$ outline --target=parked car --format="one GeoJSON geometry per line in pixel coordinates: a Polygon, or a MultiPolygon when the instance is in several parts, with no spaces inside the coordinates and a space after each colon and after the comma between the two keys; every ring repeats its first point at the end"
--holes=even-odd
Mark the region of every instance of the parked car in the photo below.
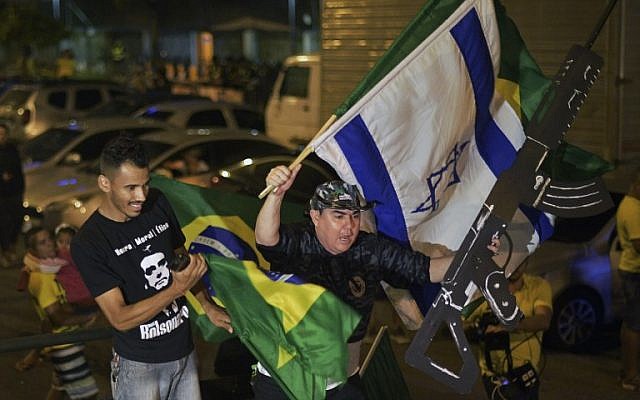
{"type": "Polygon", "coordinates": [[[112,99],[108,102],[96,108],[87,115],[87,118],[120,116],[123,117],[130,117],[143,108],[156,103],[169,101],[176,102],[195,100],[206,101],[211,101],[203,96],[173,94],[165,92],[147,92],[143,93],[134,93],[129,95],[116,97],[112,99]]]}
{"type": "MultiPolygon", "coordinates": [[[[193,184],[208,187],[212,172],[222,167],[249,158],[279,154],[288,154],[289,149],[262,135],[258,135],[236,130],[218,130],[208,136],[186,135],[183,130],[177,129],[172,131],[148,133],[139,137],[145,147],[150,159],[150,168],[152,172],[193,184]],[[188,161],[195,158],[196,169],[189,170],[188,161]]],[[[97,162],[90,166],[77,169],[72,174],[56,177],[57,184],[65,183],[76,188],[68,190],[65,194],[57,194],[42,210],[43,224],[48,227],[54,227],[62,221],[79,227],[97,207],[100,201],[100,194],[95,180],[99,172],[97,162]]],[[[43,187],[39,197],[45,199],[52,199],[51,188],[43,187]]],[[[57,193],[61,193],[58,187],[57,193]]]]}
{"type": "MultiPolygon", "coordinates": [[[[218,170],[216,174],[212,175],[210,180],[211,186],[225,190],[256,196],[265,188],[265,178],[271,169],[278,165],[289,165],[296,159],[295,155],[275,155],[246,159],[218,170]]],[[[287,192],[287,201],[295,202],[303,204],[309,201],[313,194],[316,187],[321,183],[339,178],[331,166],[316,156],[312,154],[302,162],[303,165],[293,185],[287,192]]]]}
{"type": "Polygon", "coordinates": [[[192,133],[201,134],[208,134],[210,129],[216,128],[244,129],[264,133],[264,117],[262,113],[248,106],[230,103],[218,102],[213,102],[209,100],[193,100],[191,101],[170,101],[153,104],[143,108],[134,113],[134,117],[148,118],[167,122],[178,127],[193,129],[192,133]]]}
{"type": "MultiPolygon", "coordinates": [[[[571,219],[557,218],[553,236],[541,245],[531,256],[528,272],[544,277],[551,284],[553,296],[553,315],[551,327],[545,334],[545,341],[552,346],[575,351],[586,350],[598,334],[603,325],[615,321],[621,310],[620,285],[617,278],[617,270],[620,250],[617,245],[617,236],[615,226],[615,217],[617,206],[605,212],[593,217],[571,219]]],[[[616,206],[623,195],[612,194],[616,206]]]]}
{"type": "Polygon", "coordinates": [[[50,172],[52,167],[69,166],[75,166],[84,162],[90,162],[97,158],[102,148],[107,141],[119,134],[126,133],[135,136],[157,130],[174,130],[172,126],[158,121],[128,118],[124,117],[111,117],[107,118],[94,118],[60,124],[25,142],[20,147],[24,171],[28,174],[32,174],[39,170],[44,169],[50,172]]]}
{"type": "Polygon", "coordinates": [[[24,84],[12,84],[0,98],[0,118],[10,121],[11,137],[20,142],[34,137],[56,124],[64,122],[72,118],[83,118],[90,111],[113,98],[127,94],[128,90],[116,84],[108,82],[92,81],[58,80],[24,84]]]}
{"type": "MultiPolygon", "coordinates": [[[[33,218],[40,219],[40,214],[46,205],[58,199],[68,197],[70,193],[80,193],[94,186],[95,179],[75,172],[83,165],[88,165],[97,160],[102,149],[109,140],[124,133],[136,136],[155,131],[174,130],[175,128],[162,122],[139,120],[129,118],[88,119],[81,123],[74,122],[54,128],[26,142],[22,148],[25,174],[24,215],[23,231],[34,225],[33,218]]],[[[181,136],[187,136],[182,131],[181,136]]]]}

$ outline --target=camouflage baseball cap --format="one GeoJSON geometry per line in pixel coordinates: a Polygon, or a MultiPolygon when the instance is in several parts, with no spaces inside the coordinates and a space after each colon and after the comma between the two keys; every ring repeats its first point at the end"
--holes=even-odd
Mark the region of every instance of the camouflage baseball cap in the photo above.
{"type": "Polygon", "coordinates": [[[311,210],[318,210],[330,208],[335,209],[345,209],[357,211],[366,211],[372,207],[372,203],[367,202],[358,190],[357,186],[348,184],[342,181],[335,180],[318,185],[313,196],[310,200],[309,204],[311,210]]]}

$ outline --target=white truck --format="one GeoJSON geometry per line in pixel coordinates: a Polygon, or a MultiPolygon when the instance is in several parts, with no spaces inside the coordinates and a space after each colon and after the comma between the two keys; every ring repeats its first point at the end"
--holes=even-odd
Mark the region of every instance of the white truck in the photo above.
{"type": "Polygon", "coordinates": [[[270,136],[287,146],[296,147],[303,145],[315,134],[321,125],[320,116],[320,82],[321,76],[320,72],[321,64],[319,54],[290,56],[284,62],[267,105],[265,114],[266,130],[270,136]]]}

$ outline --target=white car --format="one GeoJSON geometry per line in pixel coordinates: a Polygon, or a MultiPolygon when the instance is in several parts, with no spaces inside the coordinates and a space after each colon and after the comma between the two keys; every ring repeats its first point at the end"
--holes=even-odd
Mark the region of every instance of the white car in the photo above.
{"type": "Polygon", "coordinates": [[[83,118],[92,110],[114,98],[128,94],[130,91],[116,84],[109,82],[73,80],[55,80],[33,83],[24,83],[11,85],[0,98],[0,117],[10,122],[11,134],[13,138],[21,142],[37,136],[51,127],[72,118],[83,118]]]}
{"type": "Polygon", "coordinates": [[[125,133],[135,136],[158,130],[174,130],[173,126],[159,121],[136,119],[124,117],[104,117],[87,119],[80,121],[72,120],[63,124],[59,124],[22,144],[20,148],[24,171],[29,174],[41,169],[49,171],[52,167],[69,166],[75,166],[95,160],[99,155],[102,148],[107,141],[121,133],[125,133]]]}
{"type": "MultiPolygon", "coordinates": [[[[279,154],[287,154],[289,149],[264,136],[236,130],[218,130],[213,134],[205,136],[188,136],[181,130],[145,134],[138,138],[145,147],[150,160],[150,168],[152,172],[178,179],[185,182],[205,187],[210,186],[211,173],[222,167],[248,158],[279,154]],[[193,154],[197,155],[194,169],[189,170],[187,159],[193,159],[193,154]]],[[[79,169],[71,176],[59,177],[58,182],[73,180],[82,186],[82,190],[70,191],[64,196],[58,196],[42,211],[43,224],[48,227],[54,227],[62,221],[80,227],[100,203],[100,195],[96,181],[98,170],[97,162],[92,168],[79,169]]]]}
{"type": "Polygon", "coordinates": [[[205,99],[196,99],[183,101],[166,101],[146,106],[131,115],[136,118],[147,118],[166,122],[178,127],[190,129],[190,133],[203,135],[210,134],[210,130],[218,128],[243,129],[260,133],[264,133],[264,117],[262,113],[248,106],[230,103],[215,102],[205,99]]]}

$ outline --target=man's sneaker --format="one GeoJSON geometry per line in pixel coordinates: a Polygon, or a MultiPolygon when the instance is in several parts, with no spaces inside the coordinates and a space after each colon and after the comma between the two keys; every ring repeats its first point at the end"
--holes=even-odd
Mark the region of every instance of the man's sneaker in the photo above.
{"type": "Polygon", "coordinates": [[[636,375],[634,378],[630,379],[622,379],[621,385],[624,390],[632,391],[636,391],[640,390],[640,375],[636,375]]]}

